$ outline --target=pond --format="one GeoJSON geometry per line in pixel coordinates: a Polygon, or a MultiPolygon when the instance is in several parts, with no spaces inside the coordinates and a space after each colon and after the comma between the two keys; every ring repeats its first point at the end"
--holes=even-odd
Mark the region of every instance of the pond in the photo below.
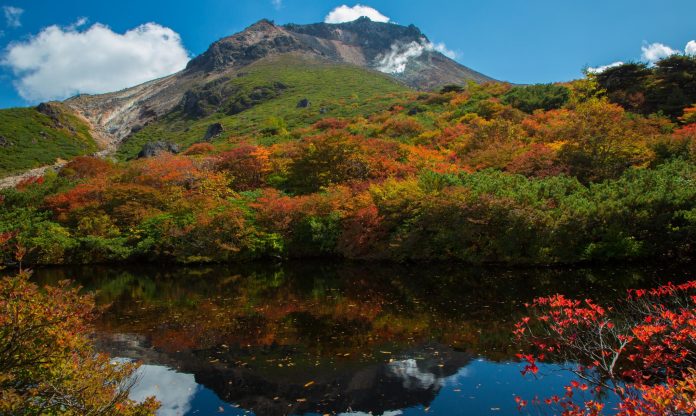
{"type": "Polygon", "coordinates": [[[459,265],[394,265],[312,262],[202,267],[149,266],[57,268],[37,270],[34,279],[46,284],[70,277],[97,294],[97,302],[105,311],[96,325],[97,348],[119,358],[140,360],[139,381],[130,395],[138,400],[154,394],[162,403],[160,415],[254,414],[259,415],[315,414],[372,415],[519,415],[514,397],[546,397],[561,392],[571,377],[560,365],[544,365],[536,378],[520,374],[524,366],[514,356],[520,351],[511,336],[512,325],[524,315],[524,303],[538,296],[561,293],[607,301],[624,296],[627,288],[648,287],[689,277],[687,268],[635,267],[572,269],[522,269],[472,268],[459,265]]]}

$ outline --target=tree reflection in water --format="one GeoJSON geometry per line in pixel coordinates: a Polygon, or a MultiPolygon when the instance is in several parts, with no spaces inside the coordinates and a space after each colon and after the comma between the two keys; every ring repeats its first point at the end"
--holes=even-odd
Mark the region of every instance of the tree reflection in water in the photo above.
{"type": "Polygon", "coordinates": [[[618,296],[628,288],[652,286],[662,278],[676,280],[686,276],[686,271],[651,268],[559,270],[517,270],[466,268],[459,265],[401,266],[304,262],[299,264],[222,266],[185,268],[149,267],[125,268],[94,267],[38,270],[35,279],[47,283],[70,277],[98,293],[97,299],[106,312],[98,323],[96,338],[100,348],[116,356],[140,360],[146,364],[140,385],[133,394],[157,394],[165,406],[161,414],[183,414],[198,411],[253,412],[260,415],[357,412],[381,414],[421,413],[428,409],[430,414],[517,414],[513,395],[544,393],[533,389],[553,388],[567,382],[569,377],[548,368],[550,376],[541,383],[528,383],[518,375],[521,365],[514,362],[518,351],[511,338],[512,326],[524,312],[523,303],[545,294],[591,295],[600,300],[618,296]]]}

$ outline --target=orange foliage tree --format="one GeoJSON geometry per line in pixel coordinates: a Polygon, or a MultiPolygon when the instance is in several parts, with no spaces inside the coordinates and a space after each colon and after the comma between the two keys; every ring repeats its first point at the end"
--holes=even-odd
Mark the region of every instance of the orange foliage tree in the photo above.
{"type": "Polygon", "coordinates": [[[80,295],[78,288],[70,288],[68,282],[63,282],[56,287],[47,287],[41,290],[30,281],[27,272],[19,275],[0,279],[0,414],[26,415],[41,414],[70,415],[103,415],[136,416],[153,415],[159,405],[151,398],[139,405],[128,399],[129,392],[135,381],[133,374],[138,367],[135,363],[115,363],[107,355],[95,353],[89,338],[89,322],[94,314],[94,304],[91,296],[80,295]]]}
{"type": "Polygon", "coordinates": [[[244,191],[256,189],[262,187],[265,183],[265,177],[271,172],[271,167],[269,157],[271,152],[266,148],[252,145],[244,144],[230,151],[222,153],[218,156],[215,165],[216,169],[222,171],[227,172],[230,176],[232,187],[238,191],[244,191]]]}

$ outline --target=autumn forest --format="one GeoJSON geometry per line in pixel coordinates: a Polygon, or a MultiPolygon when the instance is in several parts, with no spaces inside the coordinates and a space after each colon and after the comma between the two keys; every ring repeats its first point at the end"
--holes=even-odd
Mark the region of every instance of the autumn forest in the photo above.
{"type": "Polygon", "coordinates": [[[195,143],[178,154],[162,152],[153,158],[116,162],[90,157],[77,157],[56,175],[28,179],[2,194],[0,229],[8,246],[20,248],[20,257],[6,250],[5,261],[36,265],[147,261],[189,263],[225,262],[266,258],[332,257],[379,260],[454,260],[474,263],[546,264],[656,258],[687,259],[694,255],[696,232],[696,112],[695,59],[677,56],[660,61],[654,69],[632,63],[567,84],[519,86],[492,84],[444,87],[440,92],[395,94],[385,98],[388,105],[368,116],[328,118],[291,130],[279,125],[249,136],[232,135],[214,143],[195,143]]]}

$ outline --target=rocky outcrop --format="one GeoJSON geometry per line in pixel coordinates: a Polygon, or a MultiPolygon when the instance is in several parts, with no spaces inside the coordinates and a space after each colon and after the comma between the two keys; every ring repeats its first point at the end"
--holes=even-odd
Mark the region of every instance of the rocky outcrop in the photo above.
{"type": "Polygon", "coordinates": [[[309,108],[311,105],[310,100],[306,98],[300,100],[297,105],[297,108],[309,108]]]}
{"type": "Polygon", "coordinates": [[[61,112],[57,105],[58,104],[45,102],[39,104],[36,108],[37,111],[48,116],[56,121],[61,113],[61,112]]]}
{"type": "Polygon", "coordinates": [[[372,62],[380,55],[389,50],[394,43],[408,43],[426,38],[424,34],[414,25],[405,26],[389,23],[372,22],[368,17],[362,17],[354,21],[338,24],[319,23],[306,25],[290,24],[283,26],[288,31],[321,39],[325,39],[360,48],[367,62],[372,62]]]}
{"type": "Polygon", "coordinates": [[[194,71],[213,72],[220,71],[234,67],[241,67],[273,54],[279,54],[303,50],[308,51],[312,49],[304,44],[285,30],[276,26],[270,21],[264,19],[251,26],[241,33],[222,39],[212,44],[206,52],[190,61],[185,71],[194,71]]]}
{"type": "Polygon", "coordinates": [[[140,151],[137,156],[138,159],[145,158],[149,158],[154,157],[162,153],[168,153],[177,154],[180,150],[177,144],[166,141],[157,141],[155,142],[149,142],[144,145],[140,151]]]}
{"type": "Polygon", "coordinates": [[[208,142],[222,134],[224,131],[224,127],[219,123],[214,123],[209,126],[203,138],[203,141],[207,141],[208,142]]]}
{"type": "Polygon", "coordinates": [[[230,82],[230,77],[222,77],[201,86],[195,87],[185,92],[179,107],[184,115],[189,118],[197,119],[209,116],[217,112],[229,115],[237,114],[280,95],[288,87],[280,82],[272,82],[267,85],[257,86],[253,88],[245,88],[230,82]]]}

